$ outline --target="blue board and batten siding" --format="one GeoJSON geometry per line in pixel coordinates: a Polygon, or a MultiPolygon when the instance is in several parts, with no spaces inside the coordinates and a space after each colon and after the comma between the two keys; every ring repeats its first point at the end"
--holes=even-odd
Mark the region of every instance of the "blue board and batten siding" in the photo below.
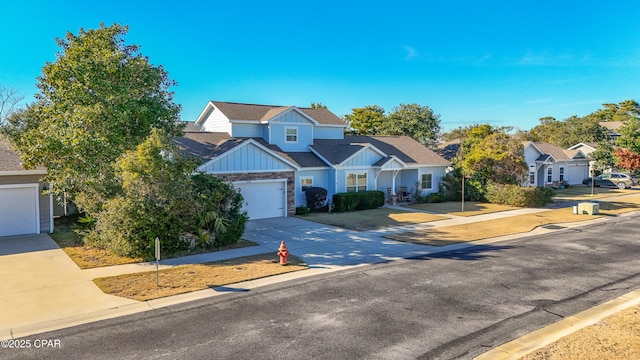
{"type": "Polygon", "coordinates": [[[251,124],[237,123],[233,125],[231,136],[238,138],[259,137],[263,137],[263,125],[257,124],[251,124]]]}
{"type": "Polygon", "coordinates": [[[296,183],[295,190],[296,207],[306,205],[306,194],[302,191],[301,180],[304,178],[313,178],[312,187],[320,187],[326,189],[328,193],[327,198],[329,201],[331,198],[329,194],[331,191],[329,188],[329,171],[320,169],[316,170],[302,170],[295,173],[295,179],[296,183]]]}
{"type": "Polygon", "coordinates": [[[341,164],[341,167],[346,167],[371,166],[371,164],[374,164],[384,157],[381,154],[369,148],[359,152],[349,159],[341,164]]]}
{"type": "Polygon", "coordinates": [[[342,127],[314,126],[314,139],[344,139],[344,128],[342,127]]]}
{"type": "Polygon", "coordinates": [[[307,152],[309,145],[313,144],[313,129],[312,125],[302,124],[278,123],[276,124],[270,124],[270,143],[278,145],[284,152],[307,152]],[[295,142],[287,142],[285,138],[286,130],[290,128],[296,129],[297,138],[295,142]]]}
{"type": "Polygon", "coordinates": [[[209,173],[223,173],[246,172],[275,171],[293,171],[292,166],[277,158],[257,146],[253,144],[248,144],[222,156],[218,157],[212,162],[206,165],[202,170],[209,173]]]}
{"type": "Polygon", "coordinates": [[[313,144],[314,131],[312,122],[295,111],[288,111],[281,115],[270,121],[269,128],[269,143],[276,144],[284,151],[301,152],[308,151],[308,146],[313,144]],[[286,129],[296,129],[297,138],[295,142],[287,142],[286,135],[286,129]]]}

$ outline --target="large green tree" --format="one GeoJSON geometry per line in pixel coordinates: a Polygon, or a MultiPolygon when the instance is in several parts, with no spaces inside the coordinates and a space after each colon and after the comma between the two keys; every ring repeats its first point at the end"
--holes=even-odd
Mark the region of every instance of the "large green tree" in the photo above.
{"type": "Polygon", "coordinates": [[[99,28],[90,30],[79,29],[78,35],[68,32],[64,39],[56,39],[60,48],[55,61],[44,66],[37,83],[39,91],[36,102],[11,118],[4,130],[21,151],[25,165],[29,167],[45,165],[49,172],[45,180],[50,182],[54,193],[66,192],[74,199],[80,208],[90,213],[98,212],[105,199],[113,195],[117,188],[112,163],[126,151],[133,149],[147,137],[153,128],[163,129],[167,134],[178,134],[179,130],[176,124],[180,107],[173,102],[173,94],[168,89],[175,84],[162,67],[152,65],[148,58],[139,53],[139,46],[124,43],[128,28],[117,24],[109,26],[101,24],[99,28]]]}
{"type": "Polygon", "coordinates": [[[481,181],[491,182],[501,184],[521,184],[527,173],[528,168],[524,158],[524,149],[522,143],[504,132],[496,131],[488,135],[469,146],[467,151],[462,154],[463,158],[459,162],[464,174],[468,174],[472,175],[481,181]]]}
{"type": "Polygon", "coordinates": [[[414,103],[412,104],[401,104],[393,108],[392,112],[386,115],[384,109],[377,105],[369,105],[362,108],[356,108],[352,109],[352,114],[347,114],[345,117],[349,123],[352,133],[359,135],[383,135],[408,136],[428,146],[434,146],[438,138],[440,131],[440,115],[436,114],[428,106],[424,106],[414,103]]]}
{"type": "Polygon", "coordinates": [[[384,108],[377,105],[368,105],[361,108],[353,108],[351,114],[344,115],[352,132],[357,135],[381,135],[384,130],[385,123],[387,119],[384,108]]]}
{"type": "Polygon", "coordinates": [[[640,153],[640,119],[633,117],[626,121],[618,130],[621,136],[616,140],[616,144],[621,147],[636,153],[640,153]]]}
{"type": "Polygon", "coordinates": [[[598,117],[590,116],[581,117],[573,116],[561,121],[549,116],[540,119],[540,124],[530,130],[521,137],[525,140],[550,143],[561,147],[566,148],[581,142],[598,142],[606,138],[606,131],[599,123],[598,117]]]}
{"type": "Polygon", "coordinates": [[[612,121],[626,121],[633,118],[637,119],[640,118],[640,104],[631,98],[630,100],[625,100],[617,104],[611,103],[603,104],[603,109],[600,109],[589,115],[596,118],[599,121],[605,122],[612,121]]]}
{"type": "Polygon", "coordinates": [[[191,234],[190,238],[195,240],[195,246],[206,247],[236,243],[242,235],[247,218],[242,209],[242,197],[233,186],[210,174],[193,174],[197,164],[180,157],[174,147],[170,137],[160,129],[153,129],[148,137],[133,150],[125,152],[114,164],[115,177],[122,189],[120,193],[106,201],[101,211],[97,214],[94,228],[86,232],[86,242],[90,245],[108,249],[121,255],[151,257],[153,253],[153,240],[157,237],[162,240],[163,251],[170,253],[187,249],[192,245],[183,234],[191,234]]]}
{"type": "Polygon", "coordinates": [[[611,143],[607,141],[602,141],[597,144],[596,150],[590,153],[589,156],[593,161],[594,168],[600,171],[611,168],[615,165],[616,161],[614,154],[614,149],[611,143]]]}
{"type": "Polygon", "coordinates": [[[387,125],[384,131],[386,135],[403,135],[408,136],[430,147],[435,146],[440,132],[440,115],[434,113],[432,109],[427,106],[422,106],[413,102],[412,104],[401,104],[393,109],[389,115],[387,125]]]}

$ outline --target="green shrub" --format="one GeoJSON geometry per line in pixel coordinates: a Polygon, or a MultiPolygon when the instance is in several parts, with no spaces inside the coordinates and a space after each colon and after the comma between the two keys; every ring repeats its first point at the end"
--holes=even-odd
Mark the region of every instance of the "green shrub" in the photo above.
{"type": "Polygon", "coordinates": [[[359,210],[363,210],[372,209],[378,208],[384,205],[385,199],[384,192],[375,190],[370,191],[366,191],[357,193],[360,197],[360,201],[355,209],[359,210]]]}
{"type": "Polygon", "coordinates": [[[370,191],[337,193],[333,195],[334,211],[339,212],[372,209],[380,207],[384,204],[384,195],[383,191],[374,190],[370,191]]]}
{"type": "Polygon", "coordinates": [[[490,184],[487,186],[486,197],[490,203],[521,207],[538,207],[543,206],[552,201],[552,199],[555,194],[552,188],[540,187],[524,187],[517,185],[490,184]]]}
{"type": "Polygon", "coordinates": [[[172,205],[160,206],[144,200],[140,201],[125,196],[118,196],[107,201],[102,212],[98,215],[94,230],[88,232],[85,237],[85,244],[109,250],[118,255],[135,257],[140,256],[150,260],[153,256],[155,236],[161,240],[163,252],[169,254],[188,249],[189,244],[179,239],[180,236],[188,226],[188,218],[175,212],[172,205]]]}
{"type": "Polygon", "coordinates": [[[486,186],[480,180],[472,179],[467,179],[465,183],[465,200],[474,201],[482,201],[486,199],[486,186]]]}
{"type": "Polygon", "coordinates": [[[334,212],[355,211],[361,199],[357,192],[347,192],[345,193],[337,193],[333,195],[334,212]]]}
{"type": "Polygon", "coordinates": [[[237,192],[233,185],[213,175],[207,174],[197,174],[191,178],[193,194],[193,215],[197,220],[197,227],[189,229],[191,233],[198,233],[198,230],[203,230],[210,234],[212,241],[207,245],[212,246],[226,246],[237,242],[241,237],[244,232],[246,223],[248,220],[247,213],[242,211],[243,198],[241,194],[237,192]]]}
{"type": "Polygon", "coordinates": [[[437,193],[431,193],[426,196],[426,202],[429,203],[438,203],[445,202],[446,200],[445,196],[443,194],[437,193]]]}
{"type": "Polygon", "coordinates": [[[302,206],[296,207],[295,212],[296,215],[307,215],[311,213],[311,211],[307,206],[303,205],[302,206]]]}

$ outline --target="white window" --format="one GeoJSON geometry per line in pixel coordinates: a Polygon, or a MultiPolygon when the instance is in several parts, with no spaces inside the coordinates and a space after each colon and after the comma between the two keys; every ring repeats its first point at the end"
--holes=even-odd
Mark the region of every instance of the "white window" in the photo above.
{"type": "Polygon", "coordinates": [[[547,183],[552,183],[553,172],[553,168],[552,167],[548,167],[547,170],[547,183]]]}
{"type": "Polygon", "coordinates": [[[535,172],[529,172],[529,182],[530,184],[534,184],[535,182],[535,172]]]}
{"type": "Polygon", "coordinates": [[[421,189],[425,190],[426,189],[431,189],[433,188],[432,179],[432,174],[430,173],[426,173],[428,174],[421,174],[421,189]]]}
{"type": "Polygon", "coordinates": [[[301,177],[300,180],[300,187],[302,192],[303,192],[312,187],[313,187],[313,177],[301,177]]]}
{"type": "Polygon", "coordinates": [[[559,181],[563,181],[565,180],[564,167],[560,167],[559,170],[559,181]]]}
{"type": "Polygon", "coordinates": [[[285,142],[288,143],[297,143],[298,141],[298,128],[296,127],[286,127],[285,130],[285,142]]]}
{"type": "Polygon", "coordinates": [[[367,191],[367,175],[366,171],[361,173],[348,173],[346,179],[346,192],[352,192],[367,191]]]}

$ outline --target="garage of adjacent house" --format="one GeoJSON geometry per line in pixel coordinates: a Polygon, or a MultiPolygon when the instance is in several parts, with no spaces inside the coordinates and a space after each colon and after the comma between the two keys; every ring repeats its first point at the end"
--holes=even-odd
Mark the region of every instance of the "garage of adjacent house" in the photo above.
{"type": "Polygon", "coordinates": [[[40,229],[39,194],[39,184],[15,184],[13,185],[0,185],[0,236],[8,236],[15,235],[39,233],[40,229]]]}
{"type": "Polygon", "coordinates": [[[248,215],[250,220],[279,217],[283,217],[287,215],[287,198],[286,189],[287,179],[278,179],[276,180],[262,180],[240,181],[233,182],[234,186],[238,189],[244,198],[243,209],[248,215]]]}
{"type": "Polygon", "coordinates": [[[23,169],[20,156],[8,147],[8,143],[0,141],[0,236],[7,236],[29,234],[44,232],[53,232],[52,196],[48,194],[42,194],[46,184],[41,183],[40,179],[47,174],[46,169],[39,167],[35,169],[27,170],[23,169]]]}

